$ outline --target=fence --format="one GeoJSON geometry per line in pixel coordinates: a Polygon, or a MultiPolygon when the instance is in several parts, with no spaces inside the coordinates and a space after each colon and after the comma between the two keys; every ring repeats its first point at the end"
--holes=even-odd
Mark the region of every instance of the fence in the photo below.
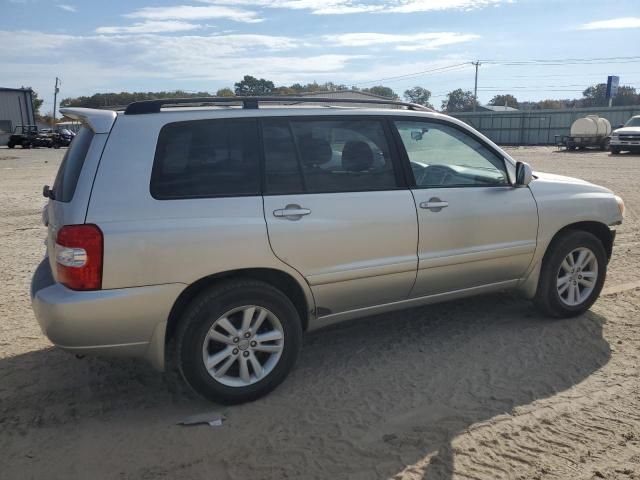
{"type": "Polygon", "coordinates": [[[499,145],[546,145],[555,144],[555,135],[569,135],[571,124],[578,118],[593,114],[603,117],[610,121],[613,129],[624,123],[631,117],[635,115],[640,115],[640,105],[634,106],[566,109],[550,110],[538,110],[507,112],[475,112],[455,113],[453,116],[471,125],[499,145]]]}

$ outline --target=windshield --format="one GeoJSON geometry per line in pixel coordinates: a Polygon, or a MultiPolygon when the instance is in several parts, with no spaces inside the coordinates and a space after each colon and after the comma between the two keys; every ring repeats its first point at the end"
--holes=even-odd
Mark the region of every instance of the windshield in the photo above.
{"type": "Polygon", "coordinates": [[[625,125],[625,127],[640,127],[640,117],[632,117],[625,125]]]}

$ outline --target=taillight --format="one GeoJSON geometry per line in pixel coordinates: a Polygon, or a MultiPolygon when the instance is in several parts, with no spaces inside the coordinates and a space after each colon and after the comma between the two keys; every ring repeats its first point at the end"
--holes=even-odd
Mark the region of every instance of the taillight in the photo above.
{"type": "Polygon", "coordinates": [[[84,224],[65,226],[58,231],[55,248],[58,281],[73,290],[101,290],[102,278],[103,250],[103,234],[96,225],[84,224]]]}

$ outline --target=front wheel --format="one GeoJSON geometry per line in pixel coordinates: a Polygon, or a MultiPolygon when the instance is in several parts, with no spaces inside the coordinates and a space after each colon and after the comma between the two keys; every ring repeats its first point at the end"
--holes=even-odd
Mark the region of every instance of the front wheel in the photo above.
{"type": "Polygon", "coordinates": [[[620,154],[621,151],[620,148],[612,147],[610,149],[611,153],[615,155],[620,154]]]}
{"type": "Polygon", "coordinates": [[[266,283],[250,280],[238,280],[208,290],[194,301],[181,320],[176,344],[178,365],[184,379],[197,392],[212,401],[227,404],[234,404],[254,400],[270,392],[284,380],[294,365],[302,345],[302,328],[297,310],[288,298],[280,291],[266,283]]]}
{"type": "Polygon", "coordinates": [[[7,145],[8,148],[13,149],[15,146],[15,144],[11,142],[10,141],[7,145]]]}
{"type": "Polygon", "coordinates": [[[547,253],[544,258],[537,290],[534,301],[537,307],[545,313],[554,317],[570,317],[579,315],[589,309],[597,299],[602,289],[606,277],[607,259],[605,250],[600,240],[590,233],[582,231],[568,231],[557,238],[552,242],[547,253]]]}

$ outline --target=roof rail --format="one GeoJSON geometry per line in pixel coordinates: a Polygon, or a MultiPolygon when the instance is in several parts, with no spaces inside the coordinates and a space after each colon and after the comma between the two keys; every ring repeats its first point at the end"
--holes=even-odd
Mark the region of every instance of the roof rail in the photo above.
{"type": "Polygon", "coordinates": [[[281,103],[292,105],[303,103],[310,103],[315,104],[319,103],[334,104],[338,103],[351,104],[392,105],[412,110],[433,111],[429,108],[421,105],[393,100],[377,99],[359,99],[316,97],[306,97],[282,95],[278,96],[255,96],[247,97],[243,96],[225,97],[203,97],[163,99],[149,100],[134,102],[127,106],[124,113],[128,115],[159,113],[164,105],[174,107],[191,104],[206,106],[218,104],[237,104],[246,109],[258,109],[260,103],[281,103]]]}

